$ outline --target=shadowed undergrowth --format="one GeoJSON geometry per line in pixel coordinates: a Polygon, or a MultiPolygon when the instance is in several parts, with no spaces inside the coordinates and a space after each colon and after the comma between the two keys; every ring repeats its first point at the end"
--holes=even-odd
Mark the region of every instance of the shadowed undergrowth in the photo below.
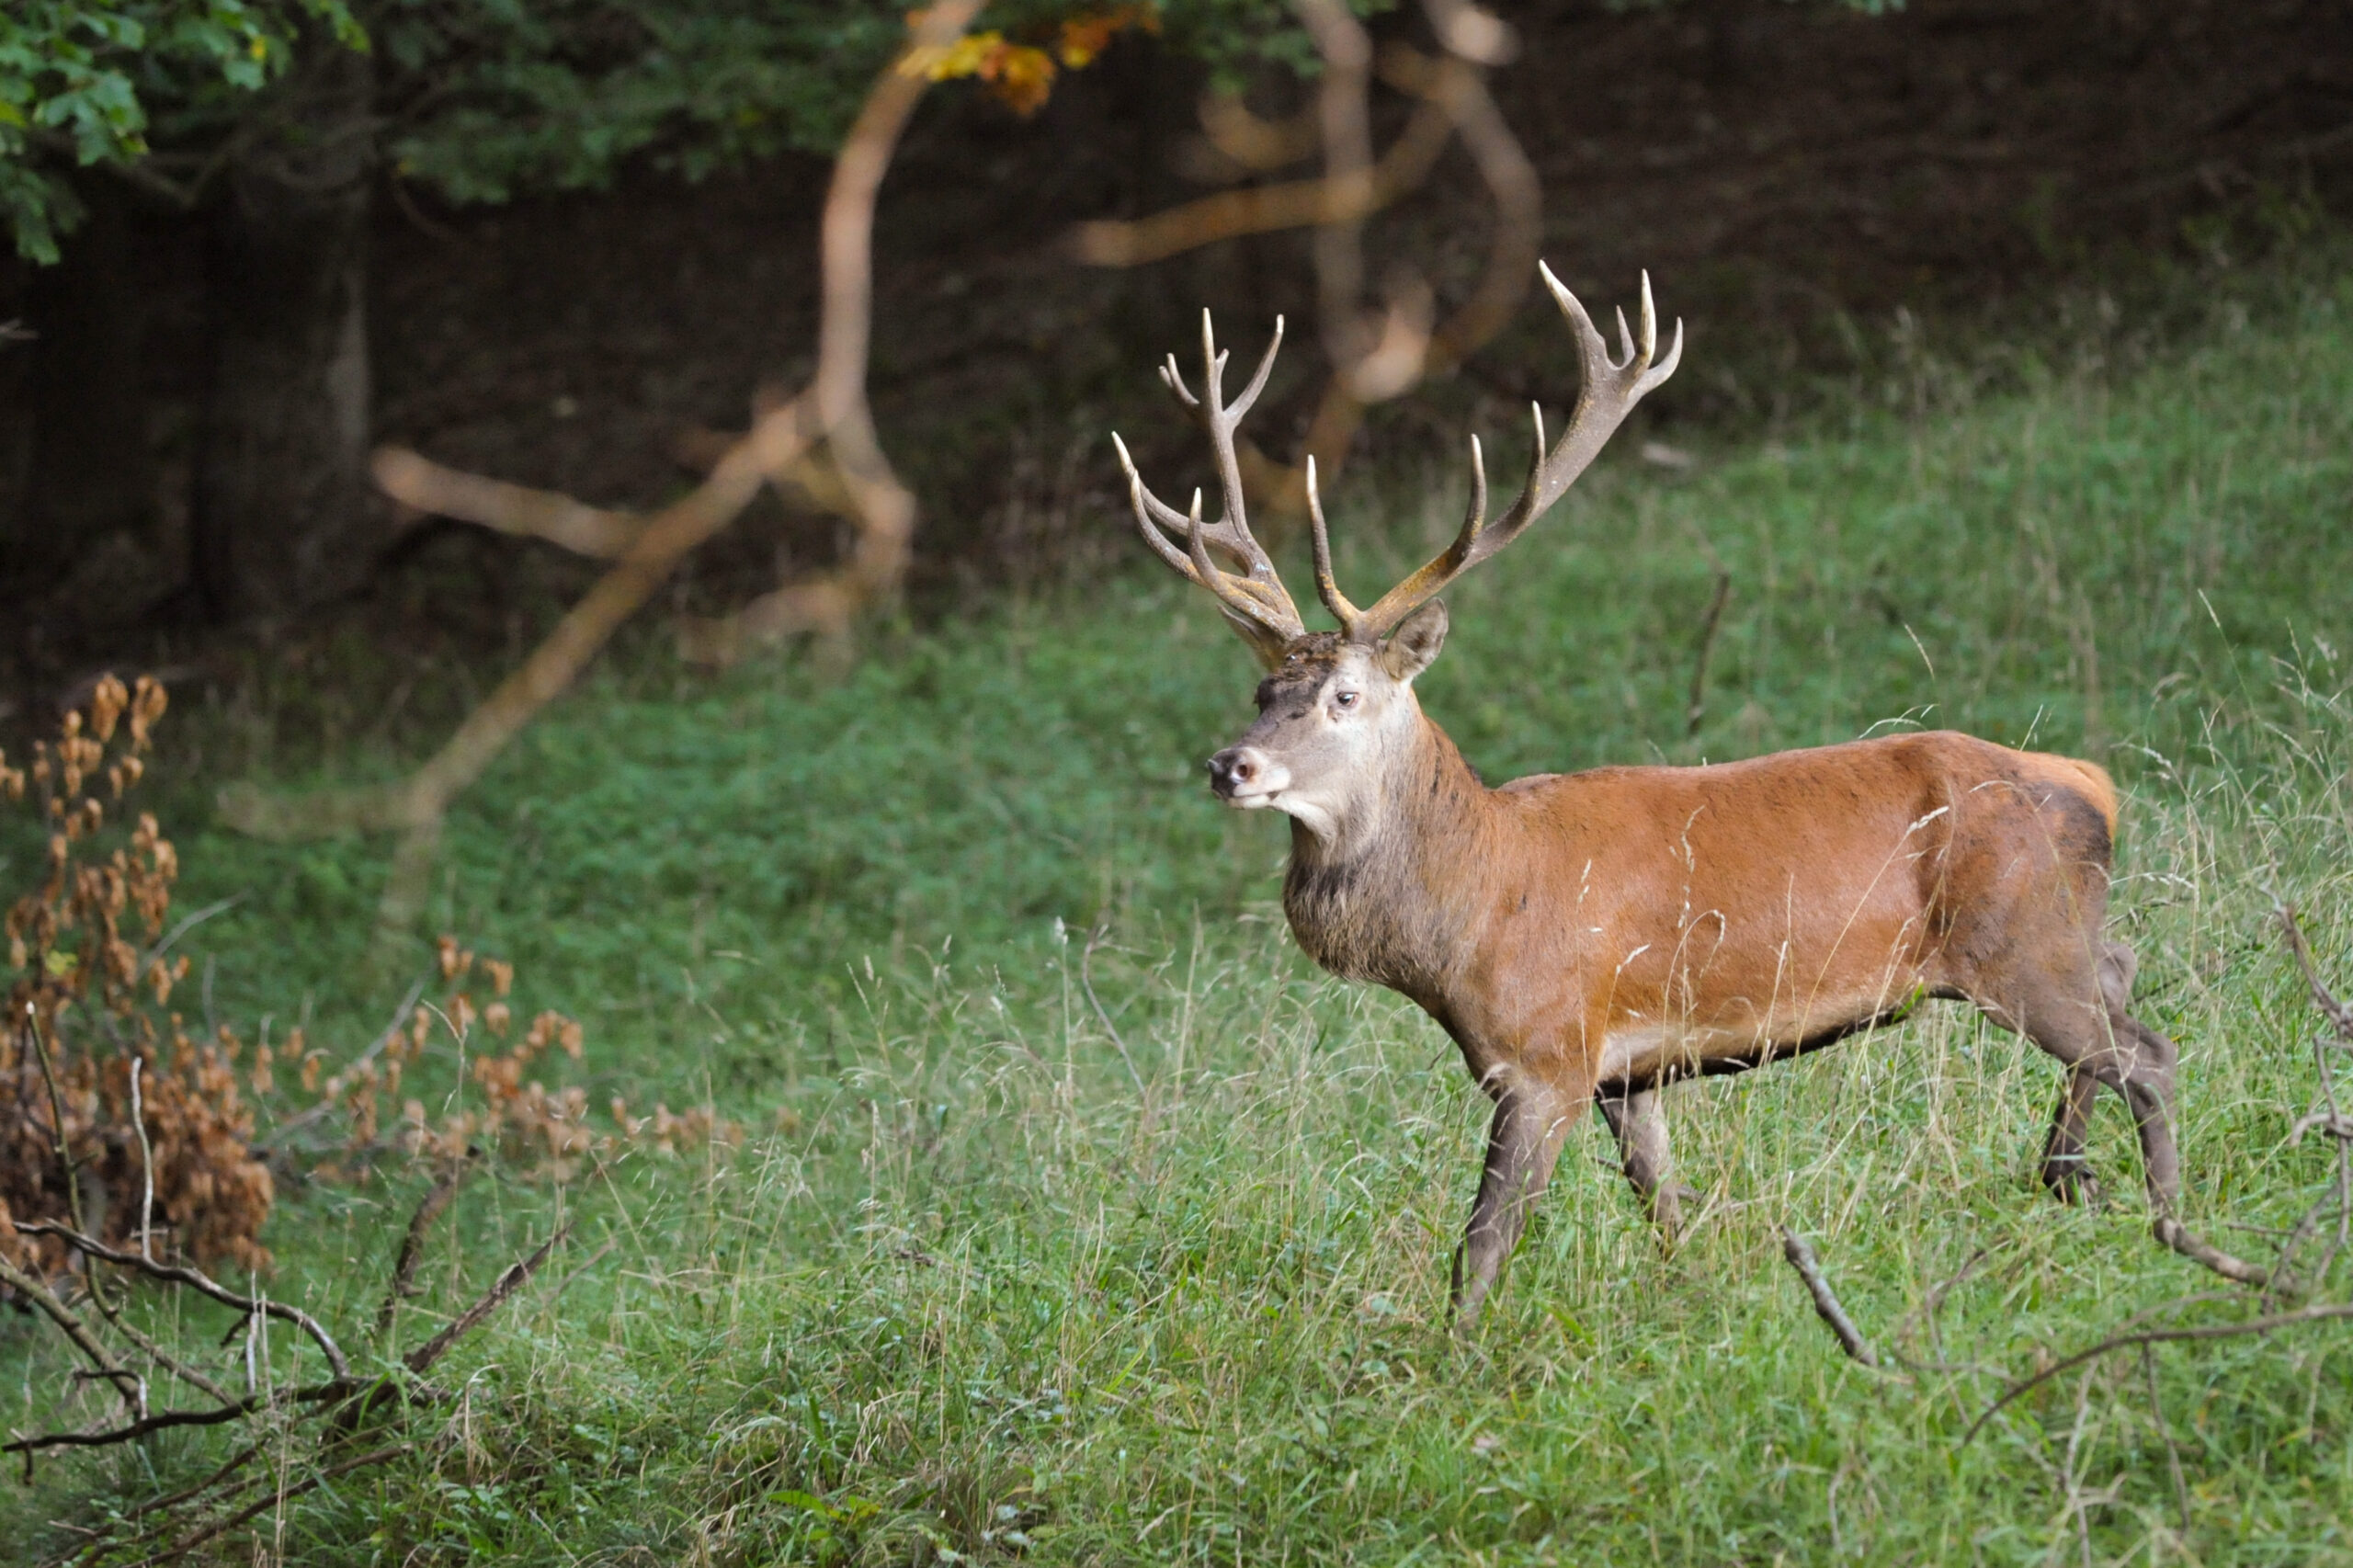
{"type": "MultiPolygon", "coordinates": [[[[421,1418],[413,1459],[290,1505],[261,1542],[303,1562],[1112,1561],[2353,1562],[2353,1358],[2336,1324],[2109,1358],[2029,1393],[1964,1445],[1968,1426],[2012,1379],[2211,1280],[2149,1242],[2126,1119],[2105,1096],[2091,1143],[2110,1206],[2062,1210],[2030,1176],[2057,1072],[2034,1051],[1949,1006],[1815,1058],[1668,1096],[1682,1174],[1703,1192],[1687,1244],[1663,1259],[1597,1130],[1581,1130],[1476,1344],[1443,1334],[1445,1267],[1475,1176],[1485,1108],[1435,1027],[1396,998],[1325,981],[1293,952],[1275,903],[1282,831],[1212,809],[1192,770],[1247,712],[1246,660],[1207,606],[1142,575],[931,633],[903,631],[831,683],[788,661],[679,691],[669,675],[618,667],[535,730],[459,811],[433,918],[517,962],[587,1022],[590,1097],[712,1099],[758,1135],[674,1163],[634,1154],[561,1188],[514,1173],[472,1196],[415,1312],[451,1310],[521,1243],[577,1217],[571,1248],[469,1348],[461,1399],[421,1418]],[[1863,1329],[1931,1369],[1878,1375],[1844,1360],[1779,1255],[1780,1224],[1807,1233],[1863,1329]]],[[[2309,1005],[2267,921],[2273,892],[2302,906],[2323,968],[2350,982],[2347,439],[2353,433],[2353,297],[2319,267],[2225,291],[2191,343],[2129,381],[2063,355],[2014,397],[1853,422],[1663,476],[1616,452],[1506,562],[1466,582],[1423,701],[1490,778],[1614,760],[1730,756],[1923,721],[2100,758],[2128,789],[2118,925],[2142,953],[2139,1015],[2183,1042],[2183,1133],[2193,1223],[2259,1256],[2335,1168],[2322,1139],[2287,1140],[2317,1092],[2309,1005]],[[1714,552],[1733,582],[1694,736],[1685,721],[1714,552]]],[[[367,1028],[399,992],[358,984],[383,846],[270,846],[183,832],[186,903],[245,895],[210,926],[210,1007],[367,1028]]],[[[301,1194],[273,1221],[277,1294],[354,1316],[392,1243],[407,1180],[301,1194]]],[[[43,1464],[0,1504],[0,1529],[28,1540],[218,1461],[222,1438],[175,1435],[147,1449],[43,1464]]],[[[1442,475],[1426,506],[1339,500],[1345,576],[1369,585],[1450,528],[1461,476],[1442,475]]],[[[9,1424],[29,1429],[88,1401],[26,1328],[7,1327],[9,1424]]],[[[258,750],[267,696],[210,720],[211,756],[258,750]]],[[[2245,1312],[2226,1297],[2175,1309],[2184,1322],[2245,1312]]]]}

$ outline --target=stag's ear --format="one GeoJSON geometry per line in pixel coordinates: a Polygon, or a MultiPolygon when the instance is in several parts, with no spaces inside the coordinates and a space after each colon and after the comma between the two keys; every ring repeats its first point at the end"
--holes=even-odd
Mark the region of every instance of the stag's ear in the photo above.
{"type": "Polygon", "coordinates": [[[1409,683],[1437,659],[1449,630],[1449,617],[1444,602],[1433,599],[1420,607],[1404,619],[1381,646],[1379,657],[1384,670],[1399,683],[1409,683]]]}

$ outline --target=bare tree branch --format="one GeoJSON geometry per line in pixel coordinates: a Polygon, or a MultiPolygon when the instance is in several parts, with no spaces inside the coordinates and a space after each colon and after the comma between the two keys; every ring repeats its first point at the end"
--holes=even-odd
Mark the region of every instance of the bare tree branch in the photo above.
{"type": "Polygon", "coordinates": [[[921,15],[908,49],[878,80],[838,155],[821,228],[824,290],[818,368],[809,390],[769,409],[717,461],[701,485],[631,531],[631,519],[557,496],[451,471],[397,449],[379,454],[377,468],[392,490],[477,520],[617,552],[614,566],[407,782],[389,790],[343,792],[306,801],[273,801],[252,790],[222,792],[222,817],[237,829],[283,838],[375,828],[404,831],[378,915],[381,937],[403,935],[419,909],[445,812],[543,707],[563,692],[619,627],[645,603],[687,554],[732,523],[769,479],[787,472],[822,439],[859,511],[858,539],[844,566],[813,583],[790,585],[753,607],[756,613],[704,641],[732,649],[748,636],[770,638],[797,631],[839,631],[857,609],[896,589],[910,558],[915,504],[881,453],[865,397],[865,376],[871,326],[871,233],[875,201],[899,138],[929,80],[904,66],[915,53],[952,44],[978,12],[982,0],[946,0],[921,15]]]}
{"type": "Polygon", "coordinates": [[[165,1281],[186,1285],[219,1302],[249,1314],[256,1312],[295,1324],[313,1341],[327,1361],[336,1381],[350,1381],[349,1366],[341,1349],[322,1324],[300,1308],[265,1297],[250,1298],[232,1291],[192,1266],[167,1264],[115,1247],[65,1226],[48,1221],[18,1221],[16,1229],[24,1233],[53,1236],[88,1256],[120,1266],[165,1281]]]}
{"type": "Polygon", "coordinates": [[[374,1333],[381,1336],[391,1326],[400,1302],[420,1293],[414,1281],[426,1233],[451,1203],[463,1185],[480,1169],[483,1154],[480,1147],[470,1147],[462,1157],[426,1192],[408,1222],[387,1291],[374,1324],[374,1333]]]}
{"type": "Polygon", "coordinates": [[[460,1338],[475,1327],[530,1279],[560,1244],[568,1238],[574,1225],[567,1223],[527,1257],[508,1267],[483,1295],[438,1333],[404,1358],[404,1365],[414,1374],[422,1375],[460,1338]]]}
{"type": "Polygon", "coordinates": [[[2071,1369],[2117,1350],[2166,1343],[2212,1340],[2262,1334],[2302,1324],[2353,1317],[2353,1302],[2321,1304],[2233,1323],[2143,1330],[2117,1335],[2067,1357],[2008,1388],[1972,1426],[1961,1440],[1966,1445],[2001,1410],[2033,1389],[2071,1369]]]}

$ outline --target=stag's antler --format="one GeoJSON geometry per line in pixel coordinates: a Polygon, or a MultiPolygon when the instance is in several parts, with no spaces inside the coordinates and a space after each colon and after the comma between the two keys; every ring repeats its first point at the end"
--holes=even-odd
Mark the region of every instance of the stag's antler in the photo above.
{"type": "Polygon", "coordinates": [[[1351,641],[1376,642],[1467,569],[1505,549],[1574,483],[1640,399],[1674,374],[1682,349],[1682,323],[1676,324],[1674,339],[1664,360],[1654,364],[1656,317],[1647,272],[1643,275],[1638,341],[1630,332],[1622,310],[1617,312],[1620,354],[1614,359],[1584,307],[1540,261],[1540,273],[1576,337],[1583,387],[1567,428],[1548,456],[1540,408],[1532,408],[1535,436],[1527,483],[1510,510],[1492,527],[1485,526],[1486,480],[1478,437],[1471,438],[1473,491],[1463,526],[1447,549],[1391,589],[1368,609],[1358,609],[1341,594],[1332,574],[1327,530],[1310,462],[1307,482],[1319,596],[1351,641]]]}
{"type": "Polygon", "coordinates": [[[1201,494],[1197,488],[1188,515],[1166,505],[1147,489],[1126,447],[1115,432],[1113,439],[1127,476],[1139,532],[1163,561],[1187,579],[1212,592],[1230,620],[1269,668],[1280,663],[1285,648],[1305,633],[1304,623],[1269,558],[1250,531],[1235,443],[1235,429],[1264,390],[1281,343],[1283,324],[1279,316],[1270,343],[1249,383],[1230,405],[1223,401],[1222,374],[1228,355],[1216,347],[1210,312],[1202,315],[1204,395],[1197,398],[1186,383],[1173,352],[1158,371],[1165,386],[1211,438],[1224,501],[1225,517],[1214,525],[1203,522],[1201,494]],[[1245,569],[1240,575],[1221,569],[1209,555],[1211,548],[1223,551],[1245,569]],[[1163,534],[1164,528],[1186,541],[1181,550],[1163,534]]]}
{"type": "MultiPolygon", "coordinates": [[[[1535,437],[1528,479],[1517,502],[1494,527],[1486,526],[1487,483],[1479,439],[1471,437],[1472,493],[1463,526],[1448,548],[1362,610],[1348,600],[1336,585],[1313,457],[1305,466],[1318,597],[1351,642],[1377,642],[1466,570],[1507,546],[1573,484],[1640,400],[1674,374],[1684,339],[1679,319],[1667,355],[1654,365],[1656,316],[1647,272],[1643,275],[1638,339],[1617,312],[1620,352],[1616,358],[1575,297],[1540,261],[1539,271],[1575,335],[1582,374],[1581,392],[1561,440],[1547,454],[1541,408],[1533,408],[1535,437]]],[[[1203,523],[1199,490],[1188,515],[1168,506],[1147,490],[1123,442],[1113,437],[1127,474],[1140,533],[1172,570],[1210,591],[1269,669],[1279,664],[1288,646],[1305,633],[1302,620],[1267,554],[1249,531],[1234,442],[1235,428],[1265,387],[1281,338],[1281,320],[1252,381],[1232,406],[1222,404],[1222,377],[1226,355],[1216,348],[1207,311],[1202,321],[1206,399],[1197,399],[1187,386],[1172,354],[1159,372],[1165,385],[1211,437],[1225,499],[1226,517],[1216,525],[1203,523]],[[1225,551],[1245,569],[1240,576],[1222,569],[1210,558],[1211,548],[1225,551]],[[1188,548],[1180,550],[1162,531],[1183,538],[1188,548]]]]}

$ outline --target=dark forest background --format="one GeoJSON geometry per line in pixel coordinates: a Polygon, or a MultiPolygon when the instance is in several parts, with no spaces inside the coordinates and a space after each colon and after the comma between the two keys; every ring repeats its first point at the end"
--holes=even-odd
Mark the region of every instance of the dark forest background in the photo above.
{"type": "MultiPolygon", "coordinates": [[[[740,426],[756,389],[804,377],[814,351],[816,215],[829,160],[790,150],[686,176],[655,158],[620,159],[604,187],[461,205],[386,159],[331,192],[227,179],[188,211],[102,165],[70,176],[88,215],[51,267],[0,260],[0,320],[19,324],[0,358],[0,658],[17,703],[39,706],[98,660],[133,651],[202,669],[209,647],[325,624],[400,642],[506,651],[589,581],[593,567],[543,546],[407,516],[366,486],[355,455],[377,441],[609,506],[648,506],[682,489],[681,433],[740,426]],[[291,435],[256,460],[223,457],[226,428],[322,421],[319,387],[335,389],[330,437],[291,435]]],[[[2353,8],[2331,0],[2082,4],[1930,0],[1885,14],[1768,0],[1696,0],[1651,9],[1550,2],[1514,8],[1522,46],[1494,90],[1543,178],[1543,256],[1587,298],[1621,299],[1645,266],[1692,334],[1690,367],[1654,422],[1757,426],[1932,329],[2038,311],[2037,299],[2096,270],[2111,290],[2142,255],[2222,265],[2343,208],[2353,175],[2353,8]]],[[[1208,303],[1246,341],[1276,312],[1313,313],[1306,234],[1256,235],[1131,271],[1085,267],[1064,242],[1080,221],[1147,213],[1197,193],[1201,54],[1132,30],[1028,118],[970,86],[930,94],[885,186],[879,219],[873,401],[885,440],[923,505],[912,601],[920,615],[951,614],[991,586],[1064,574],[1120,549],[1109,426],[1176,442],[1147,371],[1208,303]]],[[[1565,397],[1560,344],[1522,319],[1445,381],[1374,413],[1366,450],[1381,462],[1449,450],[1462,426],[1513,428],[1529,396],[1565,397]]],[[[1468,287],[1483,248],[1483,195],[1458,149],[1422,190],[1375,220],[1366,255],[1412,254],[1444,296],[1468,287]]],[[[836,549],[835,520],[770,498],[691,564],[677,602],[722,604],[836,549]]],[[[1312,413],[1315,366],[1295,351],[1258,420],[1260,441],[1282,451],[1312,413]]],[[[1304,85],[1264,59],[1240,67],[1262,113],[1296,108],[1304,85]]],[[[1411,33],[1418,16],[1375,16],[1375,35],[1411,33]]]]}

